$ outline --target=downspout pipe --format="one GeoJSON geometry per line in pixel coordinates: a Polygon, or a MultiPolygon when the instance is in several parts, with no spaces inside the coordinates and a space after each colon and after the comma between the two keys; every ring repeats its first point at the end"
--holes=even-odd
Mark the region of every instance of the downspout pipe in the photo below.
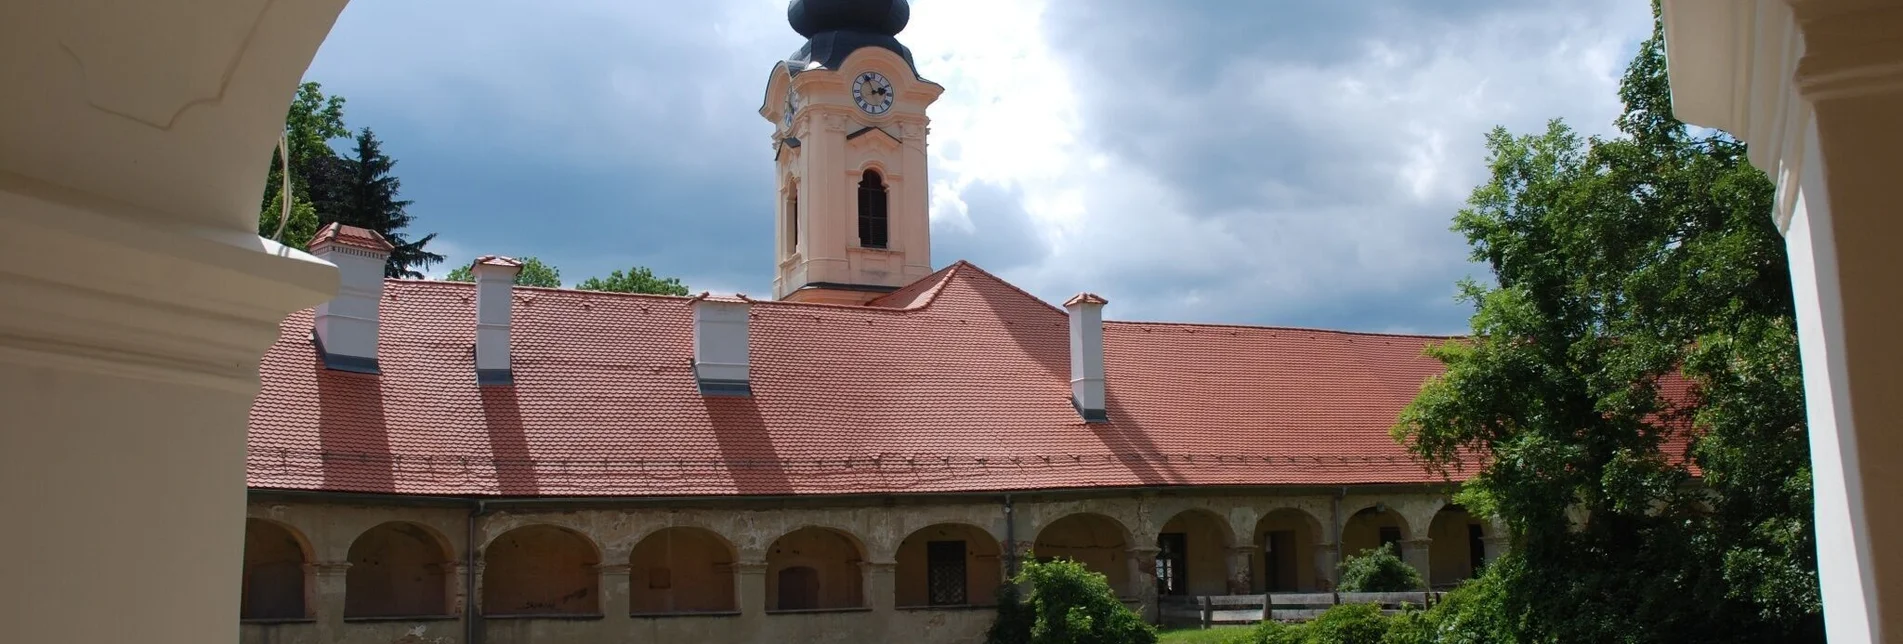
{"type": "Polygon", "coordinates": [[[477,519],[486,513],[485,501],[479,499],[474,501],[466,522],[466,545],[464,585],[464,618],[465,632],[464,643],[469,644],[479,644],[481,637],[481,627],[480,598],[476,596],[477,576],[477,519]]]}

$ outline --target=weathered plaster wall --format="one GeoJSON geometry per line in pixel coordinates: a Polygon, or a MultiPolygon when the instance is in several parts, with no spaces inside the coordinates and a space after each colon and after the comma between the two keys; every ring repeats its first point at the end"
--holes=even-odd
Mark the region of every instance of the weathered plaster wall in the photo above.
{"type": "Polygon", "coordinates": [[[734,612],[738,610],[734,581],[735,557],[730,547],[714,533],[700,528],[678,527],[660,530],[645,538],[634,548],[630,570],[630,600],[635,614],[734,612]]]}
{"type": "Polygon", "coordinates": [[[389,522],[376,526],[356,539],[350,547],[346,577],[346,617],[364,617],[450,615],[454,613],[449,601],[454,594],[454,567],[447,541],[424,526],[406,522],[389,522]]]}
{"type": "Polygon", "coordinates": [[[582,533],[547,525],[527,525],[505,533],[485,545],[481,608],[485,615],[594,615],[601,613],[599,569],[601,561],[591,541],[582,533]]]}

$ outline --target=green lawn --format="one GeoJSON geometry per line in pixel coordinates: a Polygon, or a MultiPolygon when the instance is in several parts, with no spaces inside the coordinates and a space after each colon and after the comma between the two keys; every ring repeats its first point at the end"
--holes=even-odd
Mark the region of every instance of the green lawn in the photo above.
{"type": "Polygon", "coordinates": [[[1159,644],[1221,644],[1229,638],[1237,636],[1248,630],[1249,627],[1235,626],[1226,626],[1207,629],[1190,628],[1162,630],[1159,644]]]}

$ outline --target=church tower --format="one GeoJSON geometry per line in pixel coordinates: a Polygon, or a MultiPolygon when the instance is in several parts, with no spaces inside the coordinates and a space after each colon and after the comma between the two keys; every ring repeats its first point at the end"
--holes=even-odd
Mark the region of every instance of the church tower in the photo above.
{"type": "Polygon", "coordinates": [[[920,77],[909,50],[895,39],[910,19],[907,0],[793,0],[787,11],[790,24],[808,43],[771,71],[760,114],[775,124],[777,193],[775,299],[859,305],[931,273],[926,144],[929,108],[944,88],[920,77]]]}

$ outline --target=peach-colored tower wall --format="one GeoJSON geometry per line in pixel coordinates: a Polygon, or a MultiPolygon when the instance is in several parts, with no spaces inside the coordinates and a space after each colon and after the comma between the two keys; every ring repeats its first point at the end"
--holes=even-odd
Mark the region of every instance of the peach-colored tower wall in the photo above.
{"type": "Polygon", "coordinates": [[[927,108],[945,91],[939,85],[917,78],[902,57],[882,48],[865,47],[848,56],[840,69],[814,68],[794,74],[777,64],[770,76],[762,116],[775,123],[776,174],[779,187],[775,210],[777,263],[773,295],[778,299],[858,304],[931,273],[926,144],[928,132],[927,108]],[[859,185],[867,169],[878,171],[887,188],[888,238],[886,249],[863,247],[859,238],[859,185]],[[888,78],[895,94],[890,109],[874,115],[860,108],[853,99],[853,79],[870,70],[888,78]],[[786,127],[789,93],[793,100],[791,127],[786,127]]]}

